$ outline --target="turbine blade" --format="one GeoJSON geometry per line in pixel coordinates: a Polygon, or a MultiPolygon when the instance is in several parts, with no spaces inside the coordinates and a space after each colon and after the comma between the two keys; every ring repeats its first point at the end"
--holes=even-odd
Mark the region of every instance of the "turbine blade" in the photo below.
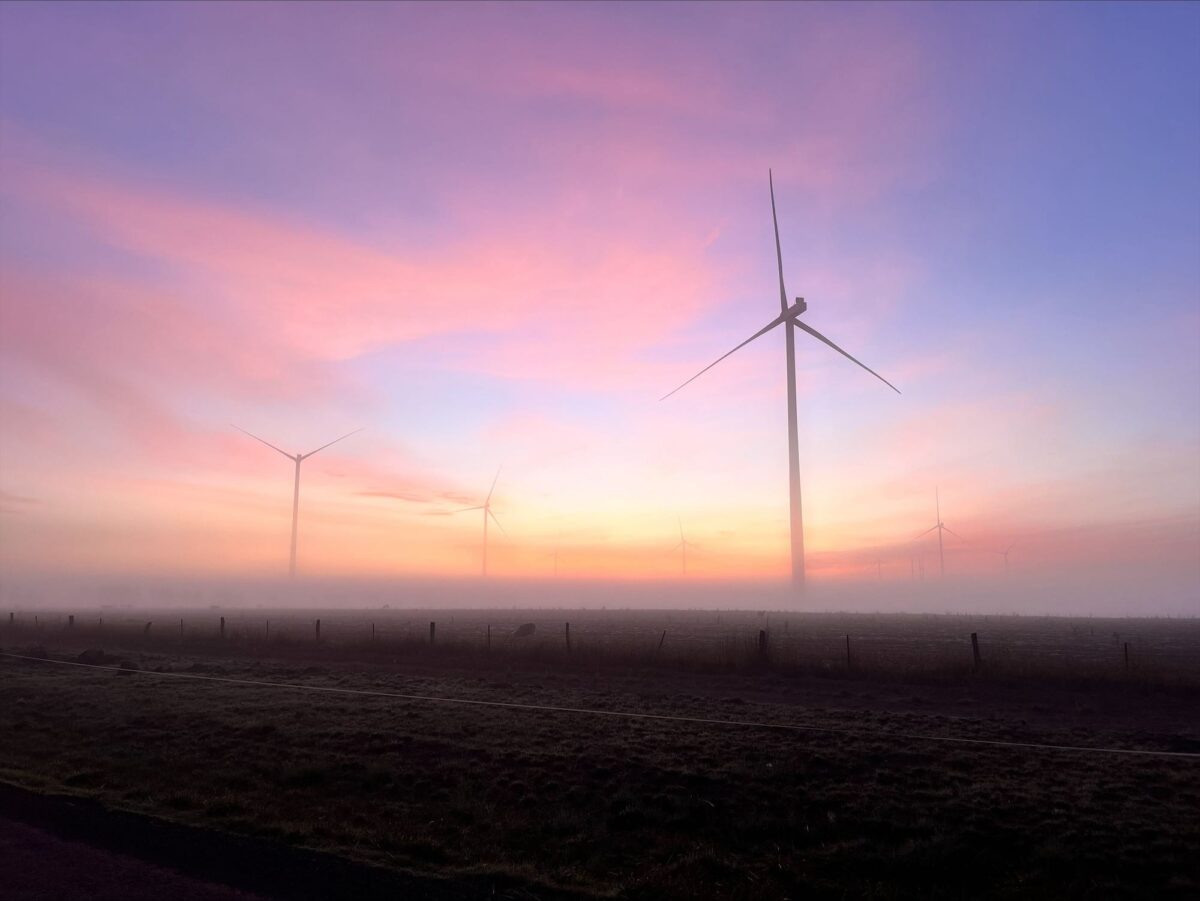
{"type": "Polygon", "coordinates": [[[789,318],[787,314],[783,313],[747,339],[736,346],[667,394],[660,398],[661,402],[674,394],[741,348],[779,325],[789,318]]]}
{"type": "Polygon", "coordinates": [[[677,519],[679,526],[679,530],[681,539],[681,543],[685,541],[682,527],[681,518],[677,517],[677,519]]]}
{"type": "Polygon", "coordinates": [[[340,437],[302,456],[305,458],[309,457],[337,443],[346,438],[363,431],[363,428],[359,428],[340,437]]]}
{"type": "Polygon", "coordinates": [[[938,524],[932,527],[915,536],[913,540],[917,539],[932,532],[938,528],[938,524]]]}
{"type": "Polygon", "coordinates": [[[235,429],[280,453],[289,459],[294,460],[295,457],[272,444],[257,436],[235,425],[232,425],[235,429]]]}
{"type": "Polygon", "coordinates": [[[489,503],[492,495],[502,467],[502,465],[497,471],[490,488],[486,499],[485,500],[485,506],[489,503]]]}
{"type": "Polygon", "coordinates": [[[773,187],[773,173],[769,168],[769,181],[774,232],[777,254],[777,260],[780,294],[781,312],[786,311],[788,305],[783,273],[780,241],[773,187]]]}
{"type": "Polygon", "coordinates": [[[943,525],[942,527],[944,530],[957,538],[962,541],[966,541],[962,537],[947,527],[943,525]]]}
{"type": "Polygon", "coordinates": [[[463,508],[451,511],[450,510],[451,514],[455,514],[465,512],[485,509],[482,505],[478,506],[463,508]]]}
{"type": "Polygon", "coordinates": [[[672,551],[675,551],[680,549],[680,548],[684,547],[684,543],[682,542],[672,548],[672,551]]]}
{"type": "Polygon", "coordinates": [[[798,319],[794,319],[794,325],[808,333],[847,358],[874,376],[900,394],[900,390],[876,372],[854,357],[817,331],[798,319]]]}
{"type": "Polygon", "coordinates": [[[501,531],[501,532],[507,536],[507,532],[506,531],[490,508],[487,508],[487,515],[490,516],[496,525],[501,531]]]}

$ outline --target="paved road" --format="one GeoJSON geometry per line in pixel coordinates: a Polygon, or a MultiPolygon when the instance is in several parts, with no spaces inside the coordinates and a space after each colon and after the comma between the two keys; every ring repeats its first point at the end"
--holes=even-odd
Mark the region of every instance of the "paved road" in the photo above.
{"type": "Polygon", "coordinates": [[[0,816],[0,896],[9,901],[110,899],[124,901],[160,901],[167,898],[176,901],[253,901],[262,897],[227,886],[201,880],[139,858],[59,837],[34,826],[0,816]]]}
{"type": "Polygon", "coordinates": [[[118,901],[326,901],[331,898],[353,898],[357,901],[395,901],[398,897],[432,901],[582,901],[578,894],[525,883],[504,874],[446,877],[370,867],[334,855],[108,809],[91,799],[38,794],[0,781],[0,900],[5,901],[111,899],[118,901]]]}

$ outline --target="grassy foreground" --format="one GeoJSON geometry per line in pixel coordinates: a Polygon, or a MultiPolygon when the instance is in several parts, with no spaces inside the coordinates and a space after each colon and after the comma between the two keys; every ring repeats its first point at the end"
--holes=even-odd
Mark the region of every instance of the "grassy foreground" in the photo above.
{"type": "MultiPolygon", "coordinates": [[[[0,778],[30,789],[87,795],[111,807],[319,850],[391,868],[471,879],[521,880],[533,895],[558,888],[593,895],[636,898],[733,897],[1188,897],[1200,890],[1200,761],[940,744],[889,737],[898,732],[1090,745],[1200,751],[1197,696],[1125,685],[1077,689],[979,683],[922,685],[790,677],[776,674],[569,670],[510,661],[484,669],[415,661],[387,664],[240,659],[165,652],[140,654],[142,668],[458,697],[814,725],[853,733],[802,733],[426,703],[95,671],[0,658],[0,778]]],[[[50,655],[74,658],[77,648],[49,646],[50,655]]]]}

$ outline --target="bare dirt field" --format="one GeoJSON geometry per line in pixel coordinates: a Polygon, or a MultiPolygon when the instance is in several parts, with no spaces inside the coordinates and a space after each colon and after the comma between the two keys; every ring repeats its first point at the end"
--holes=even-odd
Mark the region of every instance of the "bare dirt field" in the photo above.
{"type": "MultiPolygon", "coordinates": [[[[784,634],[813,643],[805,661],[755,660],[756,615],[736,624],[737,655],[726,660],[656,659],[655,632],[682,613],[622,621],[638,654],[590,654],[587,621],[572,611],[573,654],[558,653],[552,615],[542,611],[538,633],[549,645],[502,654],[500,641],[526,614],[509,610],[506,620],[491,613],[493,654],[450,641],[421,651],[400,639],[365,654],[323,613],[323,646],[283,633],[275,643],[253,641],[228,614],[226,641],[163,635],[111,631],[107,654],[140,666],[136,674],[0,656],[0,780],[30,792],[86,799],[104,811],[224,840],[252,841],[258,858],[293,852],[341,862],[344,885],[404,880],[413,896],[604,897],[1194,897],[1200,889],[1200,758],[1069,751],[1028,745],[1129,749],[1193,755],[1200,751],[1200,694],[1189,666],[1200,669],[1195,622],[988,619],[989,628],[957,618],[910,618],[901,633],[892,619],[790,617],[784,634]],[[891,667],[839,667],[837,632],[878,650],[943,639],[955,661],[921,666],[918,652],[891,667]],[[975,672],[964,625],[1002,660],[1005,646],[1022,664],[975,672]],[[1142,668],[1125,668],[1123,646],[1135,634],[1142,668]],[[1061,664],[1064,654],[1087,670],[1086,679],[1069,678],[1061,664]],[[669,720],[608,715],[602,712],[677,717],[669,720]],[[938,739],[997,741],[1013,745],[948,742],[938,739]],[[511,706],[445,703],[431,697],[511,706]]],[[[74,662],[93,641],[81,617],[74,632],[47,625],[35,644],[28,633],[0,635],[3,651],[74,662]]],[[[246,882],[222,870],[220,884],[266,896],[301,897],[306,889],[287,880],[246,882]]],[[[443,611],[437,619],[478,631],[478,615],[443,611]]],[[[770,623],[771,654],[778,653],[783,626],[770,623]]],[[[156,851],[159,865],[181,867],[169,853],[156,851]]]]}

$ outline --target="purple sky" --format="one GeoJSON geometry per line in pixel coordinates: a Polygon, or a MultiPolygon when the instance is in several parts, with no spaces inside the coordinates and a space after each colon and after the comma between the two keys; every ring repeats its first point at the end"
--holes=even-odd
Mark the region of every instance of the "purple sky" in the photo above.
{"type": "Polygon", "coordinates": [[[909,576],[914,559],[937,551],[909,540],[932,522],[935,485],[948,523],[968,539],[953,564],[960,577],[997,578],[1000,549],[1016,541],[1012,564],[1053,575],[1105,566],[1127,573],[1171,572],[1200,608],[1200,5],[1190,4],[499,5],[6,4],[0,6],[0,563],[6,571],[274,573],[285,563],[291,492],[289,464],[228,428],[232,421],[288,449],[308,450],[358,425],[368,430],[307,464],[301,553],[308,573],[466,575],[478,563],[478,521],[446,513],[476,503],[503,462],[496,506],[509,532],[492,549],[497,575],[545,574],[553,549],[576,575],[674,577],[678,516],[701,550],[691,563],[697,578],[779,577],[786,569],[786,472],[782,336],[766,336],[663,404],[657,398],[773,317],[777,295],[766,172],[774,167],[788,290],[809,300],[808,321],[900,386],[900,398],[812,340],[800,343],[801,462],[811,574],[819,580],[909,576]]]}

